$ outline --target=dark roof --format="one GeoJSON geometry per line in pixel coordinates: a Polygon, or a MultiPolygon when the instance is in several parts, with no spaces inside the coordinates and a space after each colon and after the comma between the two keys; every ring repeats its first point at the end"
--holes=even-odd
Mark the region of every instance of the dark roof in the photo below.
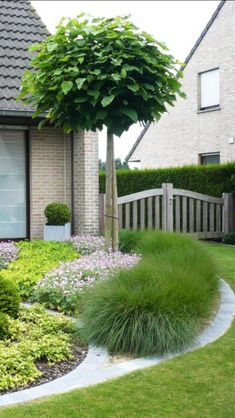
{"type": "Polygon", "coordinates": [[[29,61],[32,56],[28,50],[29,46],[33,43],[42,41],[49,33],[46,27],[42,22],[29,1],[0,1],[0,111],[31,111],[30,106],[24,104],[16,101],[19,91],[20,82],[23,74],[27,68],[29,61]]]}
{"type": "MultiPolygon", "coordinates": [[[[217,7],[211,18],[204,29],[199,37],[188,55],[184,61],[184,66],[181,71],[183,71],[189,61],[206,34],[216,18],[224,4],[225,4],[226,0],[222,0],[217,7]]],[[[125,159],[127,161],[129,160],[137,147],[148,129],[151,124],[152,123],[148,122],[143,130],[138,137],[125,159]]]]}

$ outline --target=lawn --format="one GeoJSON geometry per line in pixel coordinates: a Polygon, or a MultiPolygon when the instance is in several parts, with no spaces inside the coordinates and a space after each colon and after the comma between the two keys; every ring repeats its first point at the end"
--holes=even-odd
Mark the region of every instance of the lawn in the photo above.
{"type": "MultiPolygon", "coordinates": [[[[234,418],[235,414],[234,392],[235,388],[235,346],[234,342],[235,330],[235,323],[226,335],[214,343],[199,350],[171,360],[165,363],[147,370],[140,371],[112,381],[82,390],[76,390],[70,393],[24,405],[0,410],[0,418],[42,418],[87,418],[132,418],[136,417],[157,418],[188,418],[192,417],[201,418],[234,418]]],[[[205,244],[217,260],[221,275],[235,290],[235,247],[226,247],[219,244],[205,244]]]]}

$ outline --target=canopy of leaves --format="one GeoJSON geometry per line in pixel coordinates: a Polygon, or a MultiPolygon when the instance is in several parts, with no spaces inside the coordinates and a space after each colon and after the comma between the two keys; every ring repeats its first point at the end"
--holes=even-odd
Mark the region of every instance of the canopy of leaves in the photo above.
{"type": "MultiPolygon", "coordinates": [[[[122,170],[120,169],[128,170],[130,169],[128,164],[129,163],[125,161],[121,162],[123,161],[119,158],[116,158],[115,161],[115,166],[116,170],[122,170]]],[[[99,171],[105,172],[106,170],[106,163],[100,159],[99,160],[99,171]]]]}
{"type": "Polygon", "coordinates": [[[111,133],[119,136],[133,124],[139,121],[143,123],[154,121],[159,119],[162,113],[166,111],[166,104],[173,105],[176,99],[176,93],[183,95],[180,89],[181,85],[178,78],[182,75],[176,69],[178,64],[171,55],[167,54],[165,45],[155,41],[153,37],[137,28],[129,21],[128,17],[104,18],[92,18],[82,14],[76,19],[62,20],[55,33],[42,42],[31,47],[36,54],[31,63],[31,69],[25,73],[22,82],[20,98],[30,104],[36,109],[35,117],[48,111],[46,118],[56,126],[62,126],[66,132],[83,129],[91,130],[102,129],[104,124],[111,133]]]}

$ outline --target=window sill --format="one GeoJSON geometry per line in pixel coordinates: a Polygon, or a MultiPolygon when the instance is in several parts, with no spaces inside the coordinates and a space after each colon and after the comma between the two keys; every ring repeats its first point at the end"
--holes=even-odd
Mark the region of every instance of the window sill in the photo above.
{"type": "Polygon", "coordinates": [[[197,113],[198,114],[210,112],[212,112],[216,111],[221,110],[221,108],[219,105],[218,107],[205,109],[201,110],[198,110],[197,113]]]}

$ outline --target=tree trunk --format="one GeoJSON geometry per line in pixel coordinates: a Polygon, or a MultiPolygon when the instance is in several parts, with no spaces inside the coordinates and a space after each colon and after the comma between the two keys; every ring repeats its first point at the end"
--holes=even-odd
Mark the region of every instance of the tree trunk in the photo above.
{"type": "Polygon", "coordinates": [[[112,133],[108,132],[107,135],[107,145],[106,168],[106,195],[105,218],[105,236],[107,244],[111,246],[113,251],[118,251],[118,218],[117,195],[117,191],[116,174],[114,152],[114,139],[112,133]]]}

